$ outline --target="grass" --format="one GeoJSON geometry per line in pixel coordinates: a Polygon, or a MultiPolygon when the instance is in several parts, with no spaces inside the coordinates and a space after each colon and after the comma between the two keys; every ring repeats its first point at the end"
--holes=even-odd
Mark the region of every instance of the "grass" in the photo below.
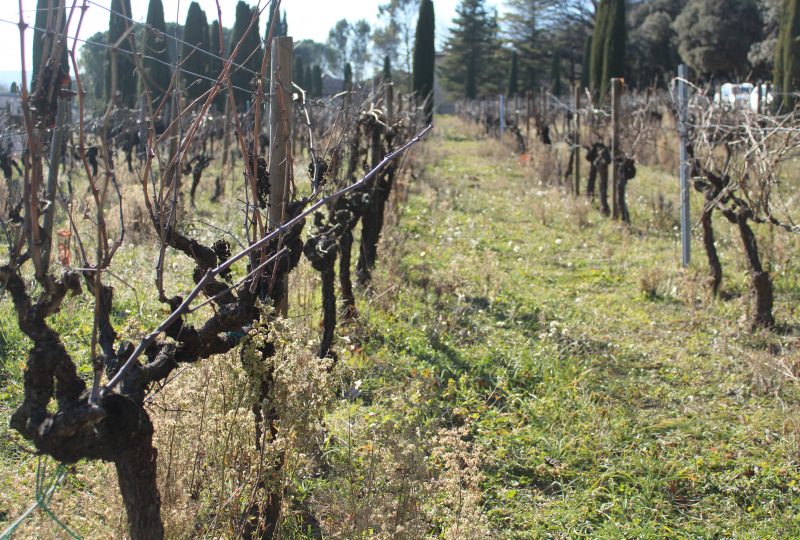
{"type": "MultiPolygon", "coordinates": [[[[679,236],[676,226],[677,180],[667,172],[644,166],[628,187],[633,226],[627,227],[603,218],[594,206],[543,180],[555,156],[535,155],[525,165],[507,145],[485,138],[455,118],[444,117],[416,160],[418,177],[390,219],[373,288],[358,297],[359,320],[340,326],[337,345],[341,360],[334,373],[322,441],[316,451],[307,449],[287,483],[286,539],[309,537],[303,515],[312,513],[330,538],[800,538],[797,352],[799,288],[795,238],[759,229],[762,252],[775,278],[779,333],[747,333],[747,278],[738,243],[726,224],[718,223],[718,241],[725,273],[724,301],[709,298],[704,257],[696,240],[692,266],[681,270],[679,236]]],[[[153,405],[167,529],[172,537],[231,536],[230,522],[249,483],[247,470],[257,459],[246,448],[251,428],[236,359],[227,358],[192,367],[153,405]],[[186,481],[190,476],[200,494],[189,495],[186,481]],[[200,417],[207,418],[205,434],[195,425],[200,417]],[[231,505],[222,519],[216,508],[231,505]]],[[[114,537],[125,526],[117,512],[112,467],[82,462],[53,501],[58,514],[87,537],[114,537]]],[[[162,309],[147,295],[153,271],[141,263],[149,247],[145,241],[123,249],[118,260],[128,287],[120,285],[119,325],[133,336],[154,324],[162,309]]],[[[31,500],[34,458],[20,451],[9,434],[0,444],[0,528],[31,500]]],[[[0,302],[0,343],[6,380],[0,398],[0,421],[5,422],[20,394],[21,368],[27,346],[13,320],[10,305],[0,302]]],[[[312,329],[319,315],[315,276],[303,269],[293,280],[292,318],[312,329]]],[[[91,326],[90,310],[77,298],[52,323],[68,336],[70,350],[85,351],[91,326]]],[[[47,520],[39,516],[27,524],[23,536],[59,537],[47,520]]],[[[179,291],[188,272],[175,272],[168,288],[179,291]]],[[[224,218],[201,206],[209,220],[224,218]]]]}
{"type": "MultiPolygon", "coordinates": [[[[493,538],[792,538],[800,536],[798,485],[797,387],[774,369],[796,359],[796,333],[752,336],[745,332],[746,280],[736,241],[719,226],[730,301],[711,301],[705,288],[702,253],[695,249],[695,263],[686,271],[679,269],[679,239],[671,221],[652,213],[662,195],[676,208],[677,182],[666,174],[643,166],[630,187],[631,229],[603,219],[597,210],[574,200],[561,189],[541,185],[505,145],[462,135],[470,129],[452,118],[441,121],[436,139],[428,144],[429,164],[405,205],[391,245],[398,251],[396,266],[384,267],[381,286],[390,291],[364,312],[363,358],[353,368],[363,382],[361,398],[341,408],[350,418],[397,417],[397,444],[426,445],[426,435],[443,426],[469,425],[469,440],[480,460],[481,509],[493,538]]],[[[780,255],[790,251],[793,238],[762,238],[776,278],[778,320],[795,328],[796,266],[780,255]]],[[[372,431],[363,425],[360,436],[369,440],[372,431]]]]}

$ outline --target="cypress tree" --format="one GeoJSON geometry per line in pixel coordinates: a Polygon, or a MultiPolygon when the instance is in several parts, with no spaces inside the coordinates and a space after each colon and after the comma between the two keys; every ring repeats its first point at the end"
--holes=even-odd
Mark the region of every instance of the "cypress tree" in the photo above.
{"type": "Polygon", "coordinates": [[[607,16],[609,9],[608,2],[611,0],[600,0],[595,17],[594,31],[591,37],[591,50],[589,68],[589,87],[595,99],[599,99],[602,83],[603,73],[605,37],[607,22],[607,16]]]}
{"type": "Polygon", "coordinates": [[[588,35],[585,42],[584,51],[581,74],[581,85],[582,89],[586,89],[590,87],[590,66],[591,62],[592,40],[592,35],[588,35]]]}
{"type": "Polygon", "coordinates": [[[323,83],[322,70],[319,65],[315,65],[313,69],[313,94],[318,97],[322,97],[323,93],[323,83]]]}
{"type": "Polygon", "coordinates": [[[278,9],[280,5],[276,3],[270,8],[265,33],[265,40],[268,40],[270,36],[270,29],[273,30],[272,37],[282,37],[282,26],[278,9]],[[275,16],[277,12],[278,16],[277,21],[275,21],[275,16]],[[275,23],[275,27],[273,28],[273,22],[275,23]]]}
{"type": "MultiPolygon", "coordinates": [[[[38,0],[35,22],[32,57],[31,82],[31,91],[35,90],[36,84],[36,79],[38,76],[45,48],[51,49],[56,40],[47,39],[45,30],[52,29],[57,32],[63,32],[68,14],[65,9],[62,13],[62,21],[59,29],[55,29],[60,4],[59,0],[38,0]],[[50,18],[50,23],[48,27],[48,18],[50,18]]],[[[67,45],[65,42],[61,54],[60,71],[64,74],[69,74],[69,63],[67,45]]]]}
{"type": "Polygon", "coordinates": [[[294,83],[301,87],[304,90],[308,90],[306,86],[305,80],[303,78],[304,72],[304,65],[303,60],[301,56],[297,55],[294,59],[294,65],[293,69],[294,79],[294,83]]]}
{"type": "Polygon", "coordinates": [[[202,78],[207,76],[208,72],[209,56],[205,53],[210,47],[209,41],[210,35],[206,15],[198,3],[193,1],[189,7],[183,33],[183,43],[181,48],[182,76],[186,96],[189,100],[193,100],[204,94],[210,87],[209,80],[202,78]]]}
{"type": "Polygon", "coordinates": [[[288,36],[288,24],[285,10],[284,10],[282,19],[281,24],[281,36],[284,37],[288,36]]]}
{"type": "Polygon", "coordinates": [[[784,45],[787,28],[787,22],[790,0],[783,0],[780,21],[779,31],[775,47],[775,56],[773,66],[773,83],[775,90],[775,98],[774,102],[776,110],[781,108],[783,99],[780,93],[783,85],[784,71],[784,45]]]}
{"type": "Polygon", "coordinates": [[[516,51],[512,52],[509,77],[508,94],[509,97],[513,97],[517,95],[518,91],[518,56],[516,51]]]}
{"type": "Polygon", "coordinates": [[[166,29],[162,0],[150,0],[146,20],[147,29],[144,33],[142,48],[143,56],[142,60],[143,74],[140,84],[142,92],[147,91],[151,92],[151,98],[156,106],[165,95],[170,85],[171,79],[170,59],[167,46],[166,29]]]}
{"type": "Polygon", "coordinates": [[[384,60],[382,73],[383,81],[388,82],[392,80],[391,60],[389,55],[385,55],[384,60]]]}
{"type": "Polygon", "coordinates": [[[625,0],[610,0],[606,20],[606,30],[604,34],[604,48],[601,90],[601,96],[606,97],[609,91],[611,78],[624,77],[625,71],[625,49],[627,36],[626,27],[625,0]]]}
{"type": "Polygon", "coordinates": [[[237,54],[232,59],[235,64],[242,65],[245,69],[233,67],[231,74],[231,82],[236,88],[232,89],[235,97],[238,111],[242,111],[246,109],[248,101],[252,98],[252,92],[248,90],[254,74],[260,72],[262,56],[261,41],[259,35],[258,12],[250,8],[246,2],[240,0],[237,5],[233,31],[229,48],[232,55],[238,43],[242,41],[237,54]],[[253,25],[249,24],[254,18],[253,25]]]}
{"type": "Polygon", "coordinates": [[[427,122],[431,123],[433,119],[433,102],[435,57],[435,21],[434,8],[432,0],[421,0],[416,30],[413,57],[413,90],[418,99],[425,100],[425,111],[427,122]]]}
{"type": "Polygon", "coordinates": [[[551,62],[551,91],[556,97],[561,96],[563,92],[561,70],[561,58],[560,51],[556,50],[553,54],[551,62]]]}
{"type": "MultiPolygon", "coordinates": [[[[132,32],[119,44],[116,58],[117,106],[131,108],[135,107],[138,96],[136,68],[132,55],[133,47],[133,34],[132,32]]],[[[130,0],[111,0],[108,39],[108,44],[113,47],[125,33],[131,24],[128,19],[131,15],[131,9],[130,0]]],[[[108,53],[109,67],[106,78],[106,95],[111,99],[112,73],[114,66],[111,49],[108,53]]]]}
{"type": "Polygon", "coordinates": [[[346,63],[344,70],[344,78],[343,91],[350,91],[352,88],[352,68],[350,63],[346,63]]]}
{"type": "MultiPolygon", "coordinates": [[[[207,71],[209,77],[217,80],[222,72],[223,64],[222,59],[226,54],[223,41],[223,50],[220,50],[220,42],[219,33],[220,29],[218,20],[214,20],[209,27],[209,51],[216,56],[209,56],[207,71]]],[[[214,99],[214,108],[219,112],[225,112],[227,95],[225,91],[220,91],[214,99]]]]}
{"type": "MultiPolygon", "coordinates": [[[[786,0],[784,7],[781,29],[776,54],[780,54],[782,62],[781,80],[775,80],[780,90],[779,107],[793,109],[797,100],[788,94],[795,91],[800,85],[800,13],[798,13],[798,0],[786,0]]],[[[776,72],[778,69],[776,60],[776,72]]]]}
{"type": "Polygon", "coordinates": [[[313,80],[312,69],[310,65],[306,65],[304,69],[303,76],[303,84],[302,88],[308,93],[313,93],[313,80]]]}

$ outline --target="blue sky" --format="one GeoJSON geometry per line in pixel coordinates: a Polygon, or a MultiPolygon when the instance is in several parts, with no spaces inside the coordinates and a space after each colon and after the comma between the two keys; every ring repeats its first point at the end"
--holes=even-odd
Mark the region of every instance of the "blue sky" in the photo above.
{"type": "MultiPolygon", "coordinates": [[[[286,11],[290,35],[297,40],[308,38],[324,42],[333,23],[343,18],[353,21],[364,18],[372,25],[377,23],[378,6],[386,0],[281,0],[281,9],[286,11]]],[[[18,0],[0,0],[4,7],[0,12],[0,64],[0,72],[18,72],[20,68],[20,37],[16,25],[5,21],[17,22],[19,15],[18,0]]],[[[105,30],[108,25],[109,14],[103,7],[109,7],[112,0],[89,0],[89,5],[79,36],[84,39],[99,31],[105,30]]],[[[437,17],[437,43],[451,22],[458,0],[433,0],[437,17]]],[[[191,0],[163,0],[166,19],[170,21],[178,20],[183,23],[191,0]]],[[[224,26],[232,26],[237,0],[219,0],[224,26]]],[[[149,0],[131,0],[133,18],[138,21],[144,21],[149,0]]],[[[37,0],[22,0],[23,16],[28,24],[33,24],[37,0]]],[[[197,0],[208,16],[209,21],[216,19],[217,8],[215,0],[197,0]]],[[[26,31],[26,58],[30,59],[32,32],[26,31]]],[[[487,2],[493,5],[500,5],[500,0],[487,2]]],[[[266,25],[266,15],[261,20],[262,27],[266,25]]],[[[250,5],[257,5],[257,0],[249,0],[250,5]]],[[[68,8],[73,0],[65,0],[68,8]]],[[[80,6],[83,0],[78,0],[80,6]]]]}

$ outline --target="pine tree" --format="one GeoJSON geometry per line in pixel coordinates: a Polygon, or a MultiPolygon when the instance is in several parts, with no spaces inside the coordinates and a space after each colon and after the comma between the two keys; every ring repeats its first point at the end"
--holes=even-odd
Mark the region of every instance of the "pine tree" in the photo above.
{"type": "Polygon", "coordinates": [[[456,9],[456,16],[444,47],[446,55],[441,68],[442,81],[446,88],[456,94],[473,100],[482,92],[486,91],[493,84],[492,62],[495,53],[499,48],[496,37],[496,19],[487,11],[484,0],[461,0],[456,9]]]}
{"type": "MultiPolygon", "coordinates": [[[[214,20],[209,27],[209,51],[215,55],[209,57],[209,61],[207,69],[208,76],[216,81],[222,72],[223,62],[221,58],[225,58],[224,41],[222,46],[223,50],[220,50],[219,24],[219,20],[214,20]]],[[[226,104],[227,96],[225,91],[220,91],[214,99],[214,107],[220,113],[226,110],[226,104]]]]}
{"type": "Polygon", "coordinates": [[[557,97],[562,95],[563,91],[562,85],[561,62],[561,56],[560,51],[556,50],[553,54],[551,61],[551,70],[550,74],[551,84],[551,91],[553,95],[557,97]]]}
{"type": "Polygon", "coordinates": [[[346,63],[344,70],[344,77],[343,90],[348,91],[352,90],[352,68],[350,63],[346,63]]]}
{"type": "Polygon", "coordinates": [[[508,96],[513,97],[518,94],[518,56],[516,51],[512,51],[511,63],[509,75],[508,96]]]}
{"type": "Polygon", "coordinates": [[[413,90],[418,99],[425,102],[425,112],[428,124],[433,121],[433,102],[435,59],[435,21],[434,8],[432,0],[422,0],[420,4],[420,10],[417,23],[413,56],[413,90]]]}
{"type": "Polygon", "coordinates": [[[553,0],[504,0],[505,9],[503,31],[513,49],[518,55],[518,91],[535,90],[537,83],[537,74],[542,73],[546,67],[544,51],[549,50],[551,46],[547,37],[542,38],[546,31],[541,21],[547,16],[544,12],[554,4],[553,0]]]}
{"type": "Polygon", "coordinates": [[[182,76],[186,98],[194,100],[203,95],[211,86],[206,78],[208,73],[209,57],[205,52],[210,48],[209,40],[210,36],[206,15],[197,2],[192,2],[189,7],[183,33],[183,43],[181,48],[182,76]]]}
{"type": "MultiPolygon", "coordinates": [[[[55,29],[56,22],[58,14],[58,8],[61,3],[59,0],[38,0],[35,21],[32,58],[31,90],[35,90],[37,78],[41,67],[42,58],[46,48],[52,50],[55,41],[51,39],[47,39],[45,30],[49,28],[55,29]],[[48,28],[48,18],[51,20],[48,28]]],[[[69,64],[67,44],[64,42],[61,54],[60,71],[64,74],[69,74],[69,64]]],[[[65,25],[66,17],[68,13],[65,9],[62,16],[61,28],[56,31],[62,32],[65,25]]]]}
{"type": "Polygon", "coordinates": [[[147,29],[144,33],[142,48],[143,56],[142,60],[143,74],[141,81],[141,91],[149,91],[154,105],[157,105],[167,92],[170,86],[171,80],[170,58],[167,46],[166,29],[162,0],[150,0],[146,20],[147,29]]]}
{"type": "Polygon", "coordinates": [[[586,38],[584,49],[583,61],[581,67],[581,90],[586,89],[590,87],[590,66],[591,62],[592,40],[592,36],[590,33],[586,38]]]}
{"type": "Polygon", "coordinates": [[[241,40],[237,54],[231,59],[235,64],[243,66],[242,68],[233,67],[231,73],[231,81],[234,86],[233,90],[237,108],[240,111],[246,110],[247,104],[252,98],[252,92],[248,90],[251,86],[251,81],[255,73],[260,73],[261,63],[263,55],[259,33],[258,12],[250,8],[246,2],[240,0],[237,5],[233,31],[229,48],[232,54],[241,40]]]}
{"type": "Polygon", "coordinates": [[[608,7],[606,29],[604,36],[604,42],[602,78],[600,89],[600,95],[604,97],[608,95],[609,91],[611,78],[624,77],[625,71],[625,51],[627,35],[626,28],[625,0],[610,0],[608,7]]]}
{"type": "Polygon", "coordinates": [[[313,69],[313,94],[318,97],[322,97],[324,89],[323,84],[322,70],[319,65],[315,65],[313,69]]]}
{"type": "MultiPolygon", "coordinates": [[[[133,46],[133,33],[131,32],[118,44],[116,53],[109,50],[108,55],[109,68],[106,78],[106,96],[111,97],[112,79],[112,72],[116,63],[116,76],[117,106],[131,108],[135,107],[138,96],[138,89],[135,63],[132,56],[133,46]],[[116,55],[116,62],[113,61],[112,53],[116,55]]],[[[112,0],[110,9],[111,13],[109,22],[108,45],[113,47],[126,32],[132,23],[128,20],[131,15],[131,9],[130,0],[112,0]]]]}
{"type": "Polygon", "coordinates": [[[609,11],[609,0],[600,0],[596,13],[595,18],[594,30],[591,36],[591,50],[589,68],[589,87],[593,96],[597,99],[600,95],[603,75],[605,37],[607,26],[607,15],[609,11]]]}

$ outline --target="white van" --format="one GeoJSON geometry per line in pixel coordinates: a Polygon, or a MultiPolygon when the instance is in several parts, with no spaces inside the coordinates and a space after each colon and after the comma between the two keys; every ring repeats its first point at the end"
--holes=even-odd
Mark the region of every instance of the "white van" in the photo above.
{"type": "Polygon", "coordinates": [[[719,91],[715,94],[714,99],[715,105],[727,108],[739,108],[750,107],[750,97],[754,87],[751,83],[726,83],[720,86],[719,91]]]}

